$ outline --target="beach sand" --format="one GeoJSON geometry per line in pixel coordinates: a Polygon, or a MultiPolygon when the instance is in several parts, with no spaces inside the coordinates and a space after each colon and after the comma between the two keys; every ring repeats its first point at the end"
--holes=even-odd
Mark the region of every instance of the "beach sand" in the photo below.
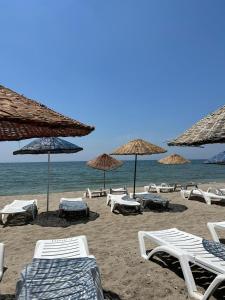
{"type": "MultiPolygon", "coordinates": [[[[31,262],[36,241],[40,239],[51,239],[71,237],[81,235],[87,236],[90,253],[95,256],[100,269],[103,289],[117,295],[117,299],[132,299],[137,300],[158,299],[188,299],[186,287],[178,263],[170,257],[155,258],[154,261],[146,261],[140,258],[137,235],[139,230],[160,230],[174,227],[210,239],[210,235],[205,223],[212,221],[225,221],[225,206],[214,204],[209,206],[202,202],[182,199],[179,192],[173,193],[164,193],[163,196],[171,200],[170,211],[146,211],[142,214],[125,216],[121,214],[111,213],[110,208],[106,206],[106,198],[87,199],[91,212],[89,220],[82,219],[75,221],[68,227],[69,223],[62,221],[53,216],[49,223],[43,222],[42,214],[34,224],[17,225],[13,222],[8,226],[0,228],[0,241],[5,243],[6,249],[5,263],[7,268],[0,286],[1,295],[0,299],[12,299],[15,292],[15,287],[21,271],[25,265],[31,262]]],[[[0,197],[0,208],[15,199],[39,199],[39,213],[45,211],[46,202],[45,195],[14,196],[0,197]]],[[[59,199],[63,197],[73,197],[82,196],[84,192],[67,192],[67,193],[50,194],[50,207],[51,211],[57,210],[59,199]]],[[[212,274],[195,270],[195,276],[199,289],[204,291],[208,283],[208,280],[212,280],[212,274]]],[[[223,299],[224,289],[216,292],[212,299],[223,299]]],[[[209,184],[199,185],[205,191],[209,184]]],[[[224,185],[214,183],[210,185],[219,187],[224,185]]],[[[221,237],[225,237],[225,232],[221,232],[221,237]]],[[[137,189],[143,192],[143,187],[137,189]]]]}

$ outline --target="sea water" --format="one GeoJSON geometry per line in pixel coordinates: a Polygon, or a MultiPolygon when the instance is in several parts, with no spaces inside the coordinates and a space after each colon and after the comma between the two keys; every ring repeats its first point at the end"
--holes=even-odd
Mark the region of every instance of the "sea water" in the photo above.
{"type": "MultiPolygon", "coordinates": [[[[202,160],[193,160],[191,163],[182,165],[164,165],[152,160],[139,160],[137,167],[137,186],[143,186],[150,183],[159,183],[163,182],[174,183],[183,183],[192,181],[200,183],[209,182],[224,182],[225,186],[225,166],[221,165],[216,165],[204,164],[202,160]]],[[[40,162],[34,163],[0,163],[0,195],[39,194],[46,193],[48,163],[40,162]]],[[[50,191],[54,192],[75,191],[84,190],[88,187],[94,189],[103,187],[103,172],[86,166],[86,162],[80,162],[75,161],[71,162],[52,162],[50,169],[50,191]]],[[[106,188],[110,187],[133,186],[134,161],[124,161],[123,166],[115,170],[106,173],[106,188]]]]}

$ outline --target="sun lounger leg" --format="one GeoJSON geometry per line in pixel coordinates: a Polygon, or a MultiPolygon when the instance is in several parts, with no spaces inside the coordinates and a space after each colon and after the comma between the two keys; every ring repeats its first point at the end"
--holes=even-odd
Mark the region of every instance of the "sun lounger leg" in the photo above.
{"type": "Polygon", "coordinates": [[[172,248],[167,246],[159,246],[155,248],[147,255],[146,253],[146,249],[144,239],[144,237],[148,238],[150,237],[144,233],[146,232],[142,231],[139,231],[138,236],[141,255],[144,259],[149,259],[155,254],[160,252],[164,252],[170,254],[170,255],[175,257],[179,260],[187,287],[189,295],[194,298],[200,300],[202,299],[202,295],[198,292],[196,286],[188,260],[187,260],[186,256],[180,254],[179,252],[172,248]]]}
{"type": "Polygon", "coordinates": [[[174,257],[175,257],[179,260],[184,277],[188,292],[190,296],[198,300],[202,300],[202,294],[200,294],[197,290],[197,289],[193,276],[189,263],[185,255],[180,255],[180,253],[170,247],[166,246],[158,246],[151,251],[148,256],[149,259],[154,255],[157,253],[162,252],[168,253],[169,254],[174,257]]]}
{"type": "Polygon", "coordinates": [[[209,230],[214,241],[219,242],[219,238],[216,232],[215,227],[215,223],[209,223],[211,222],[207,223],[207,226],[209,230]]]}
{"type": "Polygon", "coordinates": [[[207,196],[204,196],[205,200],[207,205],[211,205],[211,198],[207,196]]]}
{"type": "Polygon", "coordinates": [[[2,222],[4,225],[7,221],[8,214],[2,214],[1,217],[2,222]]]}
{"type": "Polygon", "coordinates": [[[2,243],[0,243],[0,282],[3,275],[4,261],[4,244],[2,243]]]}
{"type": "Polygon", "coordinates": [[[209,298],[221,283],[225,281],[225,275],[223,274],[221,274],[217,276],[209,286],[205,292],[203,297],[202,300],[208,300],[209,298]]]}
{"type": "Polygon", "coordinates": [[[111,201],[111,212],[113,212],[116,208],[116,204],[112,199],[111,201]]]}
{"type": "Polygon", "coordinates": [[[144,242],[145,232],[143,231],[139,231],[138,234],[139,245],[140,253],[143,258],[147,260],[148,258],[147,253],[146,255],[145,240],[144,242]]]}

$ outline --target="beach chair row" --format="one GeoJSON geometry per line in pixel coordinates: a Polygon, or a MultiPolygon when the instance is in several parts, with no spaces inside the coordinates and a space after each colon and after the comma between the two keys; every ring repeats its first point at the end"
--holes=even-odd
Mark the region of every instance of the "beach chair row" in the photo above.
{"type": "MultiPolygon", "coordinates": [[[[11,203],[7,205],[1,210],[0,209],[1,220],[3,224],[6,224],[7,220],[9,216],[24,213],[30,214],[34,220],[38,213],[38,201],[35,199],[31,200],[15,200],[11,203]]],[[[61,198],[59,204],[59,217],[63,217],[66,213],[71,212],[83,212],[85,216],[89,216],[89,208],[86,202],[81,198],[61,198]]]]}
{"type": "MultiPolygon", "coordinates": [[[[89,253],[87,240],[85,236],[80,236],[65,239],[47,240],[41,240],[37,241],[32,261],[21,273],[20,279],[17,283],[16,290],[16,299],[52,299],[52,291],[57,290],[57,297],[64,299],[69,295],[73,299],[84,299],[100,300],[104,299],[101,283],[99,270],[94,256],[89,253]]],[[[218,236],[211,230],[220,229],[225,229],[225,222],[207,223],[214,241],[209,241],[195,235],[174,228],[156,231],[139,231],[138,234],[139,247],[141,256],[146,260],[150,260],[153,256],[159,253],[164,252],[178,259],[181,267],[189,295],[194,299],[205,300],[209,298],[221,283],[225,282],[225,246],[218,242],[218,236]],[[191,268],[193,264],[214,274],[215,277],[206,290],[204,294],[200,293],[197,289],[191,268]],[[158,245],[149,252],[146,247],[146,240],[150,241],[158,245]]],[[[0,280],[3,275],[5,246],[0,242],[0,280]]]]}

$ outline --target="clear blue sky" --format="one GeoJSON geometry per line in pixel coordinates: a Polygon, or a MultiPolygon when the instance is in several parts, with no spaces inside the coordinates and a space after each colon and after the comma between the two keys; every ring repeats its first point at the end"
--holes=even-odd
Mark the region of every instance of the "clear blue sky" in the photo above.
{"type": "MultiPolygon", "coordinates": [[[[72,156],[56,156],[55,160],[86,160],[104,152],[110,153],[112,150],[134,138],[140,137],[156,144],[166,147],[166,141],[177,136],[202,117],[225,104],[225,0],[114,0],[110,1],[102,0],[0,0],[1,17],[0,22],[0,83],[31,98],[36,99],[57,111],[88,124],[97,126],[92,134],[82,138],[68,138],[73,142],[84,147],[85,151],[72,156]]],[[[189,158],[205,158],[225,149],[225,145],[212,145],[202,149],[168,147],[169,153],[177,152],[189,158]]],[[[11,156],[12,151],[30,141],[1,143],[0,161],[20,161],[45,160],[44,156],[11,156]]],[[[156,159],[162,156],[151,156],[156,159]]]]}

